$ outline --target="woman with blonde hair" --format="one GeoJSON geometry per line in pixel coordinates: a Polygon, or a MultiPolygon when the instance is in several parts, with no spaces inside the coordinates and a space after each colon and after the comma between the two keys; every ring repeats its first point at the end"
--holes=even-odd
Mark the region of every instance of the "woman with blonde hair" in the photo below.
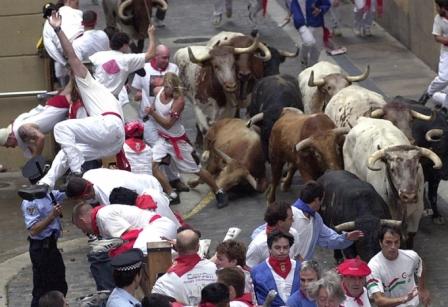
{"type": "Polygon", "coordinates": [[[170,72],[165,74],[162,87],[155,88],[154,91],[156,97],[153,105],[144,109],[148,116],[152,116],[155,121],[160,138],[156,142],[153,148],[153,174],[159,181],[170,199],[170,204],[176,204],[180,202],[178,194],[172,188],[163,172],[159,169],[161,164],[169,164],[170,158],[174,163],[181,173],[192,173],[198,175],[204,182],[208,184],[215,194],[218,208],[223,208],[229,203],[226,195],[217,185],[210,173],[206,170],[200,167],[199,160],[194,157],[194,148],[191,146],[180,119],[185,103],[180,80],[178,76],[170,72]]]}

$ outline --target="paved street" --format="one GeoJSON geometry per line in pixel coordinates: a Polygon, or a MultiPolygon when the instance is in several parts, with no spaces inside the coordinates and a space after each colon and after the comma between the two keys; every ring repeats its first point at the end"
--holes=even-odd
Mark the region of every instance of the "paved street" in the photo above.
{"type": "MultiPolygon", "coordinates": [[[[362,39],[354,36],[350,28],[351,22],[350,6],[342,7],[343,25],[343,36],[336,39],[337,43],[348,48],[348,54],[332,58],[323,55],[323,59],[338,62],[350,75],[363,71],[368,63],[371,67],[370,78],[361,85],[382,93],[388,97],[399,95],[417,99],[435,74],[428,67],[388,34],[379,27],[374,28],[373,38],[362,39]]],[[[4,306],[7,298],[9,306],[29,306],[31,299],[31,268],[28,263],[26,234],[19,205],[19,199],[14,195],[17,188],[26,183],[18,174],[0,174],[0,229],[2,234],[0,244],[0,286],[8,284],[7,296],[0,297],[0,306],[4,306]]],[[[193,216],[187,222],[202,231],[203,237],[212,239],[211,252],[224,236],[227,229],[233,226],[243,228],[239,238],[248,244],[251,231],[257,226],[263,223],[263,215],[266,205],[265,196],[243,188],[234,189],[230,196],[231,202],[229,206],[217,211],[213,201],[201,201],[207,194],[207,187],[201,186],[199,190],[181,195],[182,203],[174,208],[185,214],[193,216]],[[190,211],[200,202],[200,210],[190,211]]],[[[178,49],[195,42],[202,43],[221,30],[249,33],[251,29],[248,19],[245,1],[234,1],[234,13],[231,20],[225,20],[218,30],[211,25],[212,0],[171,0],[165,28],[156,31],[158,39],[172,48],[172,55],[178,49]]],[[[427,283],[433,296],[433,306],[448,306],[446,295],[448,288],[448,244],[448,225],[434,225],[429,218],[423,218],[417,238],[415,250],[423,257],[427,271],[427,283]]],[[[76,306],[76,298],[94,291],[94,283],[90,276],[86,259],[87,247],[86,241],[80,231],[71,225],[71,203],[65,203],[64,208],[64,237],[61,241],[66,268],[69,287],[68,299],[71,306],[76,306]]],[[[283,1],[269,0],[269,16],[259,18],[259,27],[260,37],[271,46],[292,51],[296,49],[297,32],[290,24],[282,29],[278,27],[286,13],[282,8],[283,1]]],[[[439,189],[439,205],[444,216],[448,218],[448,191],[444,182],[439,189]]],[[[194,119],[191,108],[187,107],[183,120],[190,138],[195,139],[194,119]]],[[[283,200],[292,201],[297,198],[300,181],[297,175],[289,193],[279,192],[278,197],[283,200]]],[[[298,59],[288,59],[281,67],[281,72],[293,75],[298,75],[298,59]]],[[[334,265],[331,252],[324,250],[318,250],[317,257],[328,269],[334,265]]],[[[80,0],[82,8],[93,9],[101,14],[101,6],[93,6],[90,0],[80,0]]]]}

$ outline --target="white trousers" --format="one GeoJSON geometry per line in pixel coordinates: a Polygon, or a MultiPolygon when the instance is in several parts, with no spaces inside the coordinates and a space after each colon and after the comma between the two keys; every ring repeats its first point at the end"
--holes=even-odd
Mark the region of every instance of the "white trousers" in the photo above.
{"type": "Polygon", "coordinates": [[[114,115],[108,115],[104,116],[96,116],[79,119],[71,119],[63,121],[55,125],[54,130],[55,141],[60,144],[61,149],[54,159],[50,169],[46,175],[38,182],[46,184],[53,188],[56,181],[59,178],[70,168],[72,172],[80,172],[82,164],[86,161],[98,159],[116,154],[122,149],[124,142],[124,127],[121,119],[114,115]]]}
{"type": "Polygon", "coordinates": [[[364,29],[366,30],[370,30],[371,26],[372,26],[375,15],[376,9],[376,4],[377,6],[376,0],[371,0],[371,3],[370,10],[366,12],[362,9],[364,8],[366,4],[366,0],[355,0],[354,3],[354,28],[360,30],[364,29]]]}
{"type": "Polygon", "coordinates": [[[214,16],[223,14],[225,10],[228,11],[232,11],[232,1],[234,0],[214,0],[214,12],[213,14],[214,16]]]}
{"type": "Polygon", "coordinates": [[[441,104],[446,107],[448,106],[448,100],[446,92],[448,89],[448,51],[441,51],[439,61],[438,70],[438,74],[430,84],[427,91],[429,95],[433,95],[433,99],[439,104],[441,104]]]}
{"type": "Polygon", "coordinates": [[[319,61],[320,54],[323,48],[323,31],[322,27],[314,28],[316,27],[307,27],[309,31],[302,31],[305,26],[299,29],[299,37],[302,43],[300,50],[299,58],[302,66],[301,68],[303,72],[303,70],[315,64],[319,61]],[[310,39],[310,32],[314,39],[310,39]]]}

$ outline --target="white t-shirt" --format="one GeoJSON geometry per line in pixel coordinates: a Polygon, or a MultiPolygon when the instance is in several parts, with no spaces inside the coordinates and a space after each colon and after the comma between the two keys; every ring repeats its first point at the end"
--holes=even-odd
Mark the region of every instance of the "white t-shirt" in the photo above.
{"type": "Polygon", "coordinates": [[[124,187],[133,190],[140,195],[147,189],[153,189],[162,193],[163,190],[160,184],[156,178],[150,175],[142,174],[136,174],[122,170],[102,168],[94,169],[88,171],[83,174],[83,178],[92,183],[95,191],[96,201],[103,205],[110,205],[109,196],[113,189],[117,187],[124,187]]]}
{"type": "Polygon", "coordinates": [[[168,198],[165,193],[161,192],[158,190],[150,188],[144,190],[142,194],[150,195],[157,206],[155,213],[168,218],[176,224],[176,229],[181,226],[178,220],[171,209],[169,205],[170,202],[168,198]]]}
{"type": "Polygon", "coordinates": [[[80,77],[75,77],[84,106],[89,116],[97,116],[102,114],[106,112],[112,112],[118,114],[123,120],[123,115],[122,110],[118,101],[111,92],[106,89],[102,84],[93,78],[88,71],[84,79],[80,77]]]}
{"type": "MultiPolygon", "coordinates": [[[[367,287],[370,298],[377,292],[382,292],[387,297],[393,297],[393,298],[405,296],[416,287],[414,275],[421,276],[422,270],[422,260],[416,252],[412,250],[401,250],[400,248],[398,258],[392,261],[385,258],[381,251],[377,254],[369,261],[368,265],[372,272],[367,279],[367,287]]],[[[405,304],[398,305],[402,307],[409,306],[418,306],[419,302],[418,295],[405,304]]]]}
{"type": "MultiPolygon", "coordinates": [[[[266,262],[267,264],[270,269],[275,281],[277,287],[278,293],[278,294],[283,301],[284,302],[286,302],[291,294],[294,279],[294,275],[296,267],[296,261],[291,259],[291,269],[286,278],[284,278],[277,274],[272,268],[267,259],[266,262]]],[[[297,290],[299,289],[294,289],[297,290]]]]}
{"type": "MultiPolygon", "coordinates": [[[[269,257],[269,251],[267,243],[267,235],[265,229],[259,233],[255,237],[248,246],[246,256],[246,265],[251,268],[264,261],[269,257]]],[[[290,256],[293,260],[298,254],[298,250],[295,243],[290,248],[290,256]]],[[[297,231],[291,228],[290,233],[294,238],[295,242],[298,240],[297,231]]]]}
{"type": "Polygon", "coordinates": [[[108,238],[120,237],[123,233],[132,228],[142,228],[146,227],[151,219],[156,213],[133,206],[125,205],[110,205],[99,209],[96,218],[96,222],[101,236],[108,238]]]}
{"type": "MultiPolygon", "coordinates": [[[[432,34],[435,35],[444,37],[448,37],[448,19],[442,17],[438,14],[437,14],[434,19],[432,34]]],[[[442,44],[441,45],[441,52],[445,52],[448,51],[448,47],[442,44]]]]}
{"type": "Polygon", "coordinates": [[[88,30],[83,33],[83,35],[74,40],[72,44],[74,50],[76,54],[81,61],[88,61],[89,57],[96,53],[96,52],[109,50],[109,39],[107,35],[104,31],[100,30],[88,30]]]}
{"type": "Polygon", "coordinates": [[[152,175],[152,150],[150,146],[146,145],[142,151],[138,152],[133,149],[125,142],[123,146],[123,150],[128,161],[130,165],[132,173],[141,174],[145,174],[152,175]]]}
{"type": "MultiPolygon", "coordinates": [[[[82,16],[83,14],[81,10],[75,9],[68,6],[62,6],[58,11],[62,19],[61,29],[69,40],[72,41],[76,38],[83,33],[84,29],[82,22],[82,16]]],[[[44,46],[48,54],[57,62],[61,63],[62,65],[66,65],[66,60],[63,55],[63,51],[59,39],[50,24],[46,21],[45,21],[42,34],[43,38],[44,46]]]]}
{"type": "Polygon", "coordinates": [[[108,89],[113,95],[118,96],[124,85],[129,74],[134,72],[139,69],[143,68],[145,63],[145,53],[135,54],[131,53],[127,54],[114,50],[100,51],[96,53],[89,58],[92,63],[95,67],[95,71],[94,75],[96,79],[108,89]]]}
{"type": "MultiPolygon", "coordinates": [[[[360,305],[356,302],[355,298],[354,298],[347,295],[345,301],[339,306],[344,307],[360,307],[360,305]]],[[[364,292],[362,294],[359,298],[363,303],[362,307],[369,307],[371,306],[366,288],[363,288],[364,292]]]]}
{"type": "Polygon", "coordinates": [[[297,247],[299,253],[303,258],[307,255],[310,248],[314,229],[313,224],[314,217],[310,216],[310,218],[308,218],[304,215],[303,211],[293,206],[292,207],[293,217],[293,221],[292,228],[297,231],[299,239],[294,242],[297,247]]]}
{"type": "Polygon", "coordinates": [[[209,260],[203,259],[197,263],[195,267],[180,277],[176,273],[172,272],[166,273],[157,280],[152,290],[152,293],[157,293],[170,296],[176,299],[176,301],[183,303],[186,305],[195,305],[199,304],[201,297],[201,290],[207,285],[217,281],[216,271],[217,269],[215,264],[209,260]]]}

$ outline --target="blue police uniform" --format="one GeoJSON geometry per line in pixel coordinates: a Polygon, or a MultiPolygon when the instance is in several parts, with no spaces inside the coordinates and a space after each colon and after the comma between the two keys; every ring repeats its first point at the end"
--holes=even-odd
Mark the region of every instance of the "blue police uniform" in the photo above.
{"type": "Polygon", "coordinates": [[[108,299],[106,307],[116,307],[135,306],[141,306],[140,302],[124,289],[116,287],[112,292],[108,299]]]}
{"type": "MultiPolygon", "coordinates": [[[[60,217],[53,220],[46,228],[36,235],[28,237],[29,243],[29,252],[32,264],[33,276],[33,289],[32,293],[33,297],[31,307],[38,306],[39,298],[48,291],[57,290],[66,295],[67,291],[67,284],[65,278],[65,266],[61,255],[57,247],[57,240],[62,232],[60,217]]],[[[26,227],[29,230],[38,222],[46,218],[52,213],[53,205],[51,197],[48,193],[47,196],[43,198],[30,201],[24,200],[21,205],[26,227]]],[[[65,198],[65,194],[58,191],[53,191],[53,195],[58,203],[62,202],[65,198]]]]}

